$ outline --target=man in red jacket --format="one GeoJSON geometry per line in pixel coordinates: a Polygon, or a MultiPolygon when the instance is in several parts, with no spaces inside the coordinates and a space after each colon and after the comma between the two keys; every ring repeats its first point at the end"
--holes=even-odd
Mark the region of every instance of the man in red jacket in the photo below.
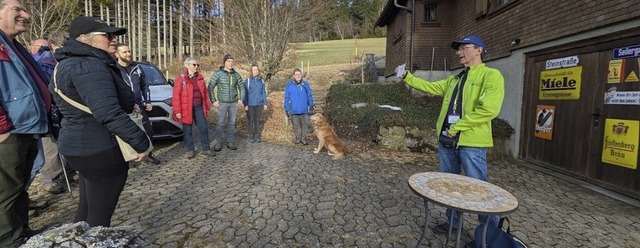
{"type": "Polygon", "coordinates": [[[175,80],[172,100],[173,118],[177,121],[183,124],[183,138],[187,151],[187,158],[191,159],[195,157],[195,148],[193,144],[192,127],[194,123],[198,127],[202,146],[203,154],[209,156],[215,156],[215,152],[211,150],[209,142],[208,125],[207,118],[210,107],[209,95],[205,85],[203,76],[198,72],[199,64],[197,58],[189,57],[184,62],[185,69],[175,80]]]}

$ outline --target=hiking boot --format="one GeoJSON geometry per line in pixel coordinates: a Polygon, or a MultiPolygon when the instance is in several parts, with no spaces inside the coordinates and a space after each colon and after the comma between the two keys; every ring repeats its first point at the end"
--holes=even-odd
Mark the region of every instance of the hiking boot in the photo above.
{"type": "Polygon", "coordinates": [[[211,157],[215,157],[216,155],[214,151],[208,150],[201,153],[203,154],[203,155],[211,157]]]}
{"type": "Polygon", "coordinates": [[[476,248],[476,245],[475,240],[473,240],[471,241],[467,243],[466,243],[464,247],[467,248],[476,248]]]}
{"type": "Polygon", "coordinates": [[[51,183],[45,184],[42,186],[44,190],[52,194],[59,194],[65,191],[65,189],[59,184],[55,182],[51,183]]]}
{"type": "Polygon", "coordinates": [[[218,152],[221,151],[222,147],[223,146],[219,143],[215,143],[214,146],[214,151],[218,152]]]}
{"type": "Polygon", "coordinates": [[[194,151],[188,151],[186,154],[187,158],[189,159],[193,159],[195,156],[196,155],[194,151]]]}
{"type": "Polygon", "coordinates": [[[232,150],[236,150],[237,148],[234,143],[229,143],[228,142],[227,147],[232,150]]]}
{"type": "Polygon", "coordinates": [[[44,208],[48,206],[48,202],[44,201],[40,202],[33,200],[30,199],[29,202],[29,209],[34,210],[40,209],[44,208]]]}
{"type": "MultiPolygon", "coordinates": [[[[436,234],[448,234],[449,229],[449,225],[448,223],[444,223],[439,225],[438,225],[433,228],[433,232],[436,234]]],[[[452,233],[457,233],[457,229],[454,225],[454,227],[452,227],[452,233]]]]}
{"type": "Polygon", "coordinates": [[[47,226],[46,226],[39,229],[24,228],[20,236],[21,238],[25,238],[28,239],[43,232],[47,229],[47,226]]]}

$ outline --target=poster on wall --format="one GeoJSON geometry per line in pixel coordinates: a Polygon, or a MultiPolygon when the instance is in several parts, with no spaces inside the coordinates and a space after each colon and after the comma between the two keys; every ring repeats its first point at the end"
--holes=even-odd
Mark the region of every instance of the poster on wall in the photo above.
{"type": "Polygon", "coordinates": [[[640,91],[617,91],[617,87],[614,86],[609,88],[604,95],[604,104],[609,105],[640,105],[640,91]]]}
{"type": "Polygon", "coordinates": [[[609,61],[609,65],[608,78],[607,83],[629,83],[640,82],[640,45],[628,46],[630,47],[617,48],[613,50],[613,60],[609,61]]]}
{"type": "Polygon", "coordinates": [[[536,117],[535,130],[534,137],[540,138],[548,140],[552,140],[553,132],[553,127],[555,116],[555,106],[545,105],[538,105],[536,109],[536,117]]]}
{"type": "Polygon", "coordinates": [[[573,67],[560,69],[541,71],[540,76],[540,82],[539,99],[544,100],[576,100],[580,98],[581,76],[582,70],[582,66],[573,67]]]}
{"type": "Polygon", "coordinates": [[[603,144],[602,157],[602,162],[628,168],[633,169],[637,169],[638,149],[640,126],[640,121],[634,120],[612,119],[606,119],[605,123],[603,144]]]}

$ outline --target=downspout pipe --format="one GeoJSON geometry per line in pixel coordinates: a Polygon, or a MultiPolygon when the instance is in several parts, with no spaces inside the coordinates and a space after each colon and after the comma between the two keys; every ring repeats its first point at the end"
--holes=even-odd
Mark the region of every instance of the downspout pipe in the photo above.
{"type": "Polygon", "coordinates": [[[411,8],[406,7],[408,6],[399,5],[398,0],[394,0],[394,6],[398,8],[403,9],[410,13],[411,15],[411,28],[410,37],[409,58],[409,70],[414,73],[413,56],[414,39],[415,27],[415,15],[414,17],[415,0],[412,0],[412,4],[411,8]]]}

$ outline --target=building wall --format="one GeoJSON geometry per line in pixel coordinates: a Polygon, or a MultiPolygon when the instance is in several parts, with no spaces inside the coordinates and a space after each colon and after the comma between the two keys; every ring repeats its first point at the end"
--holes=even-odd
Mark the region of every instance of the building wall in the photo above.
{"type": "Polygon", "coordinates": [[[476,19],[476,7],[471,0],[456,0],[454,10],[451,14],[456,16],[453,37],[460,37],[470,34],[475,34],[481,36],[487,44],[487,60],[509,56],[512,50],[518,49],[571,36],[583,32],[608,26],[625,20],[640,19],[640,0],[615,0],[563,1],[529,0],[516,0],[501,10],[486,15],[476,19]],[[520,45],[511,46],[510,41],[515,38],[520,39],[520,45]]]}
{"type": "Polygon", "coordinates": [[[640,27],[640,19],[636,19],[619,23],[614,25],[593,29],[583,33],[577,34],[513,51],[511,56],[487,62],[487,65],[498,69],[502,72],[505,79],[505,97],[499,118],[506,120],[517,131],[507,142],[508,149],[513,156],[516,157],[520,154],[519,146],[522,129],[521,117],[530,113],[523,112],[522,108],[523,100],[523,87],[525,83],[538,83],[536,82],[524,82],[524,77],[525,55],[526,53],[569,44],[594,37],[601,36],[629,29],[640,27]]]}
{"type": "Polygon", "coordinates": [[[395,17],[387,26],[387,35],[385,71],[385,75],[388,76],[394,74],[395,66],[404,63],[408,60],[410,29],[410,20],[406,11],[400,10],[395,17]]]}
{"type": "MultiPolygon", "coordinates": [[[[432,59],[433,57],[433,70],[445,70],[445,59],[447,60],[447,64],[451,64],[451,57],[454,53],[450,46],[452,39],[451,35],[452,31],[455,26],[455,15],[449,14],[455,9],[454,1],[425,0],[423,1],[416,1],[415,15],[416,21],[414,47],[414,64],[418,64],[418,70],[431,70],[432,59]],[[438,22],[434,23],[424,21],[425,13],[424,6],[427,4],[437,4],[437,18],[438,22]]],[[[452,66],[447,65],[446,70],[452,66]]]]}

